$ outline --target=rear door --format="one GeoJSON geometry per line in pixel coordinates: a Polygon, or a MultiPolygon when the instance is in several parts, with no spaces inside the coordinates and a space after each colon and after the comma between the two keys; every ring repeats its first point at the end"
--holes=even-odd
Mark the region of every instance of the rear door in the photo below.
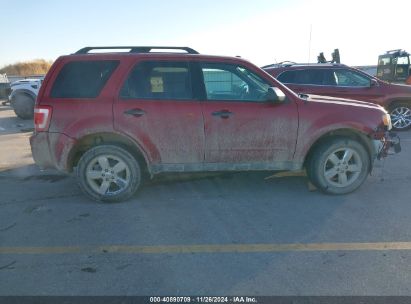
{"type": "Polygon", "coordinates": [[[292,160],[295,148],[298,128],[298,117],[296,104],[291,101],[280,103],[266,102],[266,90],[273,84],[254,73],[246,67],[229,63],[200,63],[199,68],[204,85],[205,95],[202,103],[205,125],[205,163],[247,163],[276,164],[280,167],[286,162],[292,160]]]}
{"type": "Polygon", "coordinates": [[[154,164],[202,163],[204,158],[204,123],[199,101],[194,99],[191,80],[190,64],[186,61],[168,61],[139,61],[130,72],[124,82],[114,105],[114,123],[115,129],[128,135],[138,142],[148,154],[154,164]]]}

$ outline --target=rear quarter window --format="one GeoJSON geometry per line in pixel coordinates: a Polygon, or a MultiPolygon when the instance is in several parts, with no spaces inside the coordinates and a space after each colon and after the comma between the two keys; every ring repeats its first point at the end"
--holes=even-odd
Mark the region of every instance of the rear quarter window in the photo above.
{"type": "Polygon", "coordinates": [[[106,83],[119,63],[119,61],[109,61],[105,60],[103,61],[73,61],[65,64],[59,73],[52,87],[50,96],[53,98],[96,98],[100,93],[106,83]]]}

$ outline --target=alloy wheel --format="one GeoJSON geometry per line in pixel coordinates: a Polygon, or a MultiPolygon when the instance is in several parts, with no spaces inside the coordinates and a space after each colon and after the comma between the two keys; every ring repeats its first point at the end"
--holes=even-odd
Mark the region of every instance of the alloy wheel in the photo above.
{"type": "Polygon", "coordinates": [[[359,155],[354,149],[350,148],[341,148],[333,152],[327,157],[324,165],[324,169],[323,173],[325,178],[328,183],[336,187],[346,187],[350,185],[355,182],[358,178],[361,172],[363,165],[361,159],[359,155]]]}

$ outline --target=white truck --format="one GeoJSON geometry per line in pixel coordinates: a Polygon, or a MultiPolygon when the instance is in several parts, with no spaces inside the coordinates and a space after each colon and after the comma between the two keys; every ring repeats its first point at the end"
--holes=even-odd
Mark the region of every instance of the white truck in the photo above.
{"type": "Polygon", "coordinates": [[[10,84],[8,78],[6,74],[0,74],[0,100],[6,99],[10,93],[10,84]]]}
{"type": "Polygon", "coordinates": [[[29,119],[33,118],[34,110],[34,104],[44,77],[42,78],[32,78],[20,80],[11,83],[11,93],[8,98],[13,109],[16,115],[20,118],[25,119],[29,119]]]}

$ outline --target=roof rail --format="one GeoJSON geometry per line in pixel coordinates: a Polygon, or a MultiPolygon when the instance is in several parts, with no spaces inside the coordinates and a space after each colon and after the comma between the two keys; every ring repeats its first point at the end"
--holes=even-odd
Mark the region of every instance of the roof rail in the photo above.
{"type": "Polygon", "coordinates": [[[409,53],[402,49],[394,49],[396,50],[391,50],[387,51],[385,55],[404,56],[408,56],[409,54],[409,53]]]}
{"type": "Polygon", "coordinates": [[[164,50],[181,50],[185,51],[189,54],[198,54],[200,53],[191,48],[187,47],[162,46],[100,46],[98,47],[85,47],[77,51],[75,54],[86,54],[90,52],[92,50],[105,50],[105,49],[109,50],[126,49],[130,49],[129,53],[148,53],[152,50],[157,50],[155,49],[164,50]]]}
{"type": "Polygon", "coordinates": [[[298,63],[291,61],[281,61],[283,62],[275,63],[263,66],[262,68],[265,69],[263,68],[278,67],[286,67],[298,64],[298,63]]]}

